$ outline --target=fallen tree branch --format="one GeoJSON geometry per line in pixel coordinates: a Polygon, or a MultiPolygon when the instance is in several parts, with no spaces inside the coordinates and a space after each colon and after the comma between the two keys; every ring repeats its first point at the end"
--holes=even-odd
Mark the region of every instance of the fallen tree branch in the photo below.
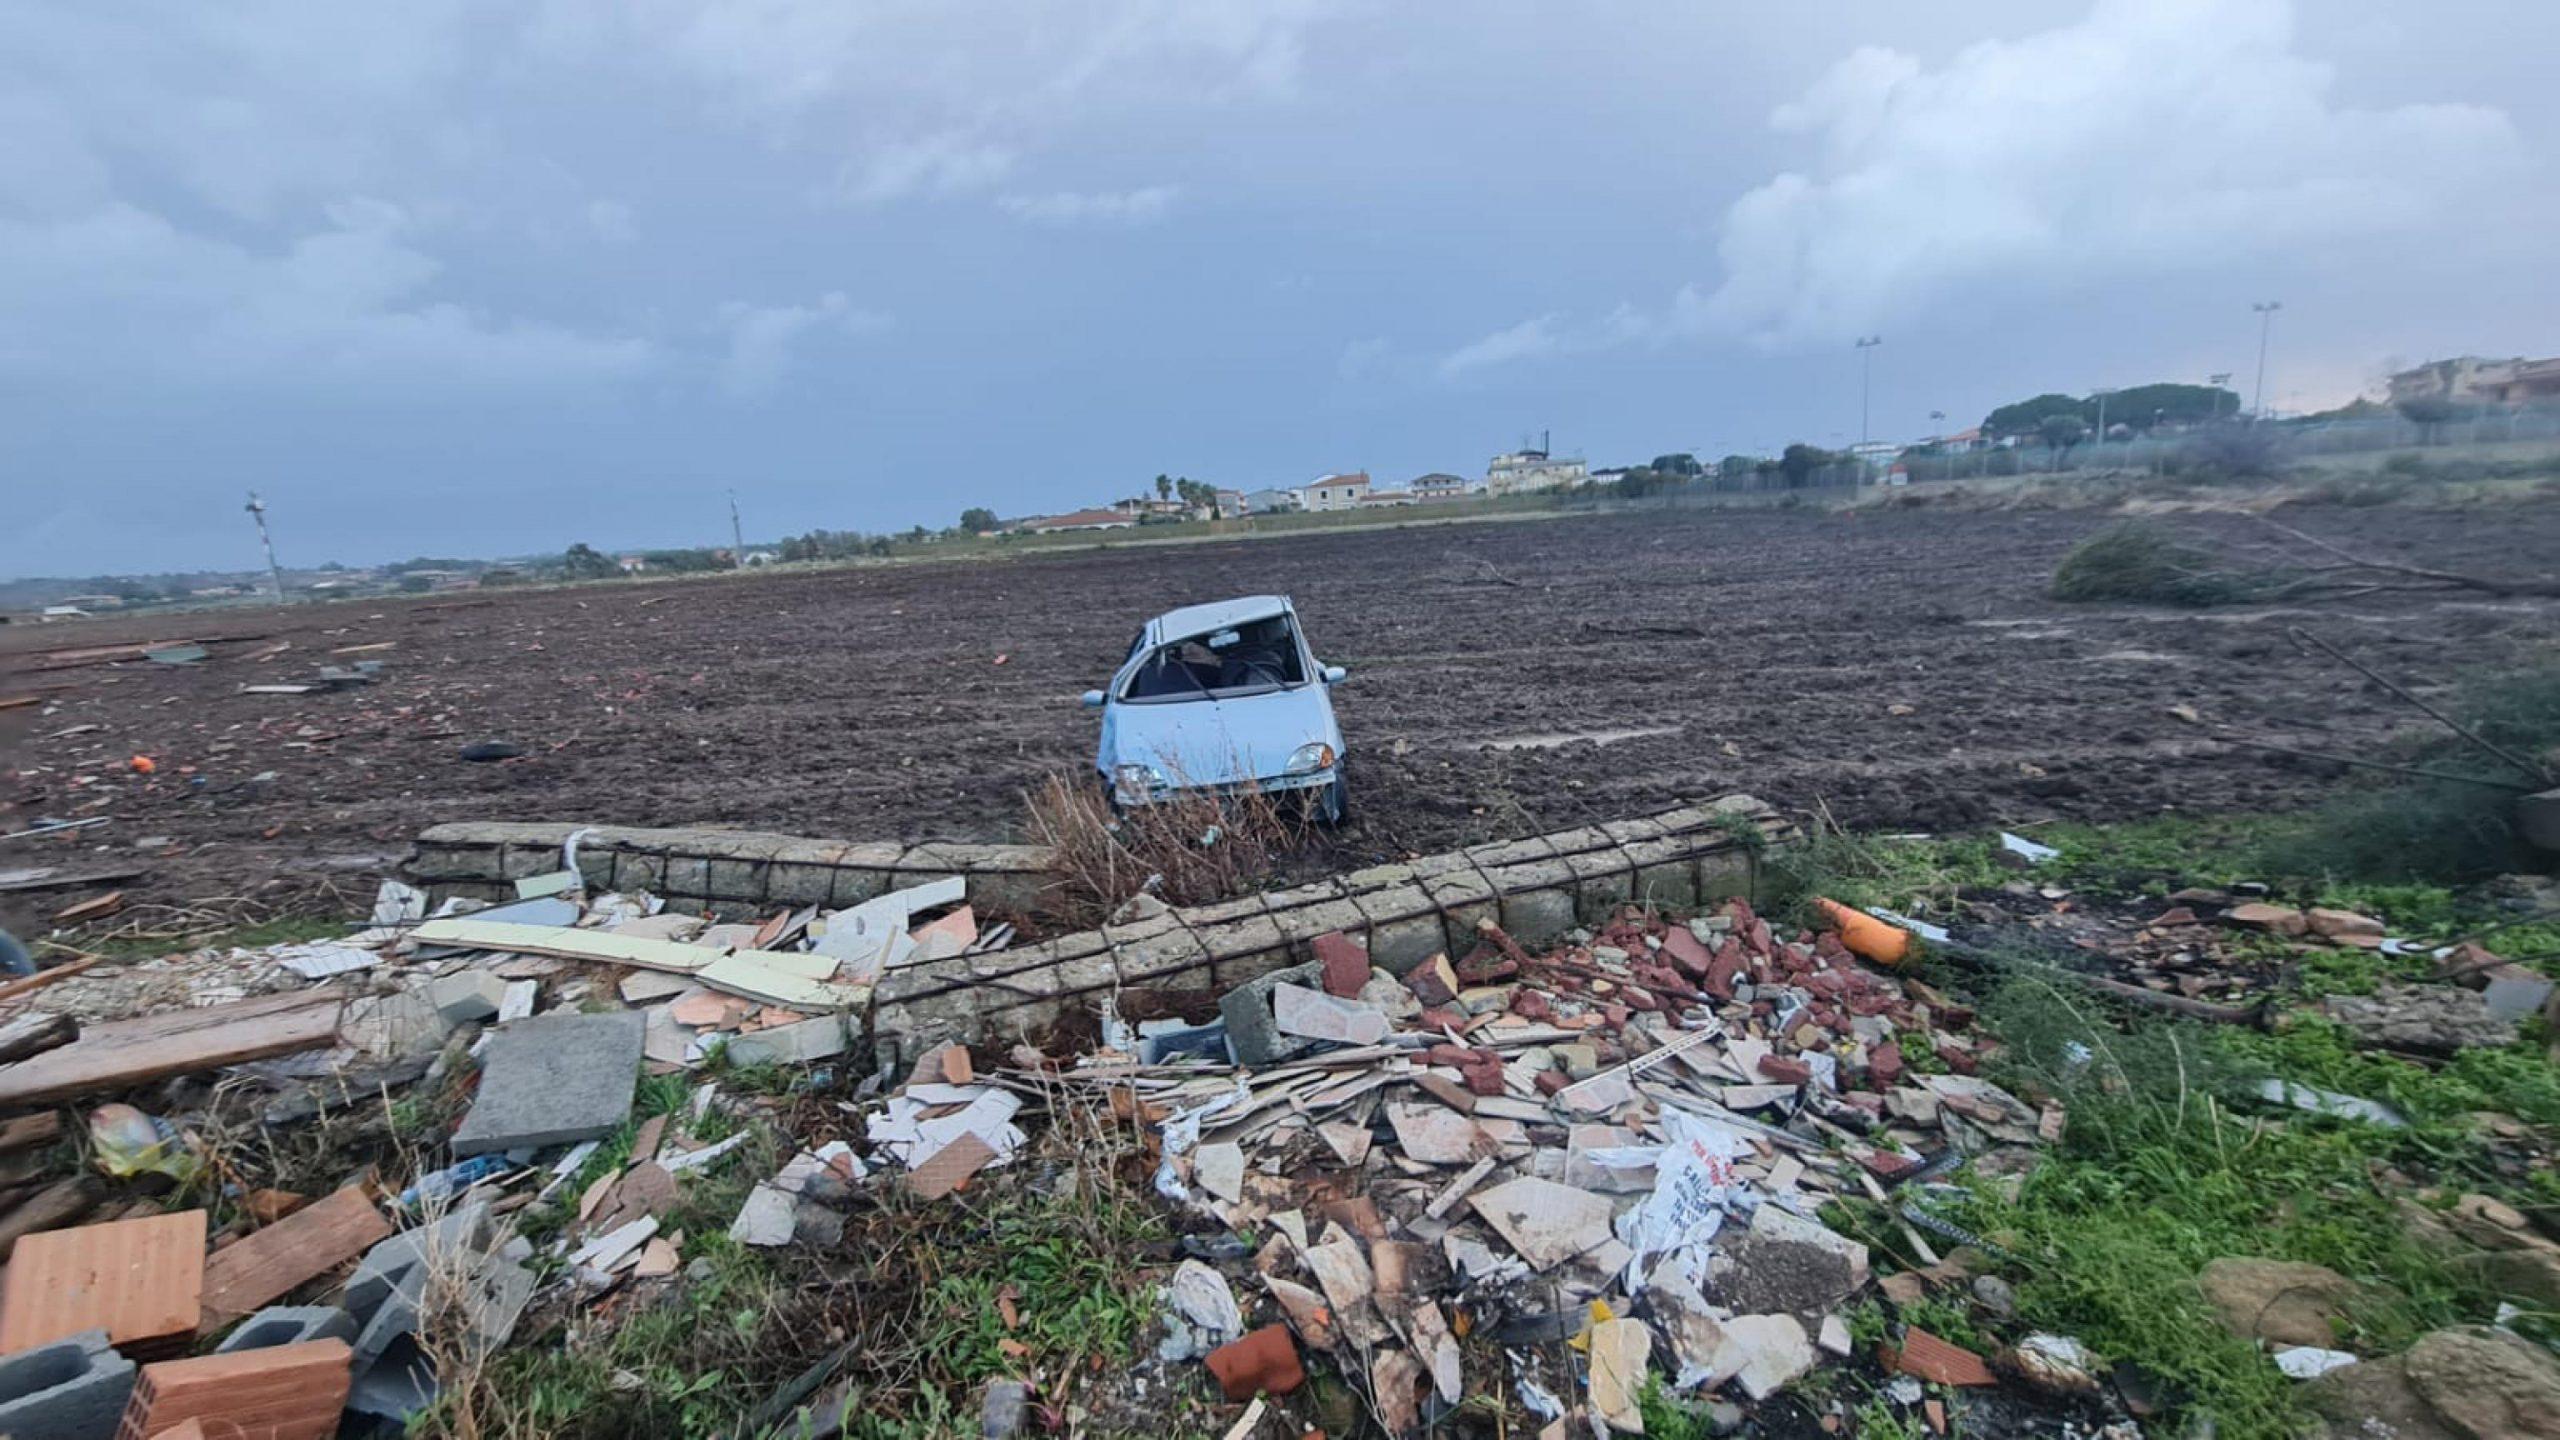
{"type": "Polygon", "coordinates": [[[2263,515],[2252,517],[2283,535],[2340,558],[2355,567],[2422,578],[2457,588],[2472,589],[2503,596],[2560,597],[2560,581],[2504,581],[2363,557],[2263,515]]]}
{"type": "Polygon", "coordinates": [[[2331,643],[2298,627],[2288,627],[2288,636],[2300,644],[2310,644],[2345,664],[2444,725],[2462,739],[2547,786],[2553,781],[2550,773],[2539,765],[2485,738],[2433,705],[2392,681],[2331,643]]]}

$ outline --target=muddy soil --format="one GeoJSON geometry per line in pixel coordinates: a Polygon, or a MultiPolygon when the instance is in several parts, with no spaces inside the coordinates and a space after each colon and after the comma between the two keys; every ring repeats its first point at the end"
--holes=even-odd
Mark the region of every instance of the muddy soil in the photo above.
{"type": "MultiPolygon", "coordinates": [[[[2351,753],[2414,721],[2407,707],[2284,634],[2302,624],[2420,687],[2513,663],[2552,641],[2552,602],[2391,593],[2306,609],[2197,612],[2055,603],[2042,590],[2065,549],[2107,521],[2090,513],[1687,511],[1060,553],[1009,561],[889,564],[811,572],[335,604],[0,630],[0,695],[44,693],[45,704],[0,712],[0,821],[112,816],[64,840],[9,842],[5,866],[150,857],[136,899],[237,893],[260,877],[380,864],[428,823],[467,818],[738,826],[854,838],[1013,838],[1025,789],[1045,774],[1090,767],[1095,721],[1075,697],[1107,676],[1145,615],[1179,603],[1267,590],[1294,594],[1321,659],[1350,667],[1335,696],[1350,753],[1354,821],[1332,840],[1344,864],[1615,817],[1736,789],[1890,830],[2288,806],[2335,779],[2335,768],[2227,747],[2168,712],[2178,702],[2263,739],[2351,753]],[[176,636],[255,636],[192,668],[138,662],[38,671],[39,649],[176,636]],[[368,689],[300,696],[242,694],[242,683],[296,679],[344,647],[386,644],[384,674],[368,689]],[[485,739],[523,747],[521,759],[472,764],[460,750],[485,739]]],[[[2560,552],[2560,504],[2488,510],[2289,509],[2288,523],[2384,558],[2491,573],[2535,574],[2560,552]]],[[[2192,516],[2177,523],[2259,548],[2272,534],[2239,516],[2192,516]]],[[[7,905],[19,927],[70,896],[7,905]]]]}

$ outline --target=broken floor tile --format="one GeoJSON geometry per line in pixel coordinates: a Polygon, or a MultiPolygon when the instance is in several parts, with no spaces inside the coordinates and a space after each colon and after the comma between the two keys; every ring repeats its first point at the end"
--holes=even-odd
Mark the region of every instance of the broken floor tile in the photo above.
{"type": "Polygon", "coordinates": [[[1533,1269],[1545,1271],[1611,1238],[1611,1206],[1603,1196],[1548,1180],[1525,1176],[1473,1195],[1468,1204],[1492,1226],[1533,1269]]]}

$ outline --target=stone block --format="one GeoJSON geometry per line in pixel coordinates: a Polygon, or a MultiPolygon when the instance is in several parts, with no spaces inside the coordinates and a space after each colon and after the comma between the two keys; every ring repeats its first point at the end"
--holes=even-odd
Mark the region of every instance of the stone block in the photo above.
{"type": "Polygon", "coordinates": [[[775,862],[767,872],[767,898],[774,903],[797,906],[826,905],[832,903],[835,868],[822,864],[775,862]]]}
{"type": "Polygon", "coordinates": [[[1563,888],[1543,888],[1505,895],[1500,904],[1500,923],[1521,945],[1534,949],[1550,943],[1575,926],[1577,914],[1573,896],[1563,888]]]}
{"type": "Polygon", "coordinates": [[[706,876],[708,896],[716,900],[757,903],[765,901],[768,862],[762,859],[716,858],[710,861],[706,876]]]}
{"type": "Polygon", "coordinates": [[[620,851],[614,855],[613,888],[624,893],[657,893],[665,890],[665,857],[657,852],[620,851]]]}
{"type": "Polygon", "coordinates": [[[832,873],[829,896],[825,903],[840,908],[860,905],[886,893],[889,888],[890,873],[887,869],[868,866],[846,865],[837,867],[832,873]]]}
{"type": "Polygon", "coordinates": [[[1698,887],[1695,867],[1685,863],[1659,863],[1644,865],[1635,873],[1631,898],[1637,903],[1659,911],[1686,912],[1698,908],[1698,887]]]}
{"type": "Polygon", "coordinates": [[[1378,967],[1402,978],[1445,949],[1441,918],[1435,913],[1425,913],[1410,918],[1374,924],[1371,931],[1371,959],[1378,967]]]}
{"type": "Polygon", "coordinates": [[[1697,900],[1701,908],[1719,905],[1726,900],[1736,898],[1757,899],[1757,867],[1748,851],[1737,849],[1712,851],[1700,855],[1697,861],[1697,900]]]}
{"type": "Polygon", "coordinates": [[[0,1358],[0,1435],[68,1440],[111,1440],[136,1382],[136,1365],[113,1349],[104,1330],[92,1330],[0,1358]]]}
{"type": "Polygon", "coordinates": [[[714,898],[710,886],[710,859],[701,855],[671,854],[665,860],[664,890],[668,895],[707,899],[714,898]]]}
{"type": "Polygon", "coordinates": [[[481,1082],[472,1107],[453,1137],[451,1150],[458,1156],[578,1141],[607,1135],[628,1116],[642,1055],[645,1015],[637,1011],[536,1016],[495,1031],[485,1054],[481,1082]]]}
{"type": "Polygon", "coordinates": [[[1578,880],[1574,888],[1575,913],[1583,925],[1595,927],[1606,923],[1622,907],[1634,898],[1633,873],[1622,865],[1609,873],[1578,880]]]}

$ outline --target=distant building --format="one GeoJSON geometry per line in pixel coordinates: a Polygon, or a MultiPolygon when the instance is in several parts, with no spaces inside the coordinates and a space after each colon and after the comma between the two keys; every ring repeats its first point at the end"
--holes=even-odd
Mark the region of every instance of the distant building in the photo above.
{"type": "Polygon", "coordinates": [[[1244,497],[1245,512],[1254,515],[1265,515],[1297,512],[1306,508],[1297,490],[1284,488],[1266,488],[1246,493],[1244,497]]]}
{"type": "Polygon", "coordinates": [[[1193,508],[1189,502],[1181,499],[1151,498],[1140,496],[1114,501],[1113,510],[1127,515],[1139,517],[1152,516],[1187,517],[1193,508]]]}
{"type": "Polygon", "coordinates": [[[43,607],[39,614],[40,621],[51,621],[90,618],[90,612],[69,604],[55,604],[43,607]]]}
{"type": "Polygon", "coordinates": [[[2560,399],[2560,358],[2529,360],[2521,358],[2497,359],[2468,356],[2436,361],[2392,375],[2387,383],[2389,398],[2394,405],[2417,400],[2443,400],[2459,404],[2523,404],[2560,399]]]}
{"type": "Polygon", "coordinates": [[[1370,488],[1359,497],[1358,506],[1362,509],[1379,509],[1409,506],[1419,503],[1421,498],[1409,489],[1394,489],[1370,488]]]}
{"type": "Polygon", "coordinates": [[[1940,437],[1934,442],[1941,451],[1948,453],[1968,453],[1983,448],[1984,440],[1982,429],[1977,426],[1951,435],[1940,437]]]}
{"type": "Polygon", "coordinates": [[[1359,508],[1371,488],[1371,480],[1366,472],[1350,472],[1325,475],[1298,490],[1302,508],[1312,512],[1350,511],[1359,508]]]}
{"type": "Polygon", "coordinates": [[[1590,478],[1585,462],[1579,458],[1554,457],[1544,451],[1526,450],[1495,456],[1489,465],[1485,487],[1492,495],[1501,496],[1541,491],[1584,483],[1590,478]]]}
{"type": "Polygon", "coordinates": [[[748,567],[759,567],[774,564],[778,559],[776,552],[769,550],[752,550],[745,553],[742,563],[748,567]]]}
{"type": "Polygon", "coordinates": [[[1410,482],[1409,488],[1417,500],[1429,502],[1463,499],[1471,488],[1470,482],[1460,476],[1439,472],[1418,476],[1410,482]]]}
{"type": "Polygon", "coordinates": [[[88,611],[119,608],[127,604],[123,596],[110,594],[76,595],[63,597],[60,603],[67,606],[78,607],[88,611]]]}
{"type": "MultiPolygon", "coordinates": [[[[648,568],[648,562],[644,556],[633,554],[616,556],[616,565],[623,574],[636,574],[645,572],[648,568]]],[[[411,571],[412,576],[424,573],[431,577],[439,576],[442,572],[425,572],[411,571]]]]}
{"type": "Polygon", "coordinates": [[[1239,518],[1249,513],[1247,497],[1242,491],[1221,488],[1214,492],[1214,518],[1223,520],[1239,518]]]}
{"type": "Polygon", "coordinates": [[[1035,518],[1024,522],[1022,528],[1033,534],[1105,530],[1134,527],[1138,523],[1137,512],[1114,508],[1082,510],[1061,515],[1035,518]]]}
{"type": "Polygon", "coordinates": [[[1848,447],[1847,453],[1853,458],[1875,466],[1888,465],[1905,448],[1902,443],[1889,441],[1866,441],[1855,443],[1848,447]]]}

